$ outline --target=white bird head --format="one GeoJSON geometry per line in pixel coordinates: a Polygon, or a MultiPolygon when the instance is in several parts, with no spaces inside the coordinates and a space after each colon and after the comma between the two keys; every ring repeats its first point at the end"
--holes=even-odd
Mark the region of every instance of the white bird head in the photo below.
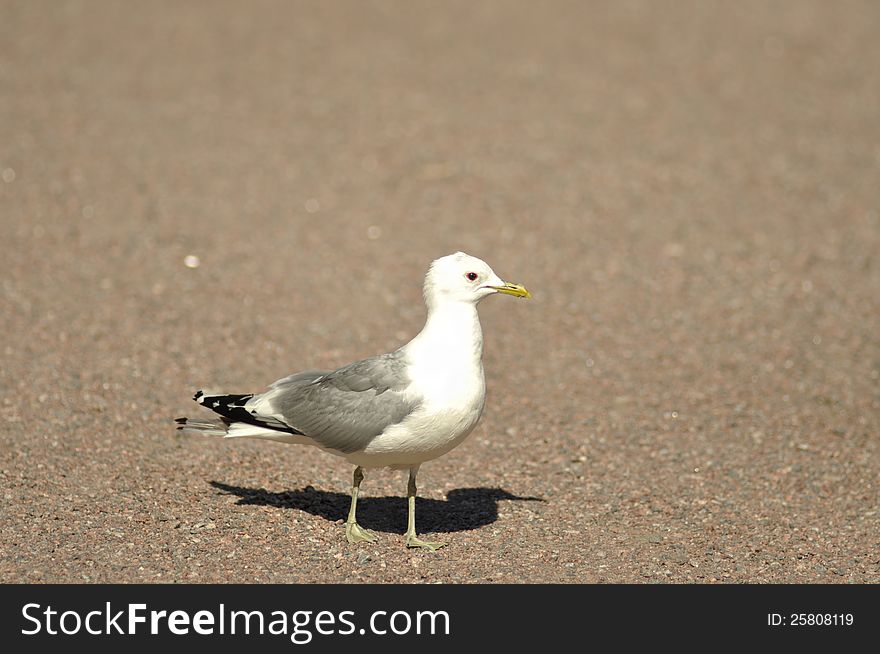
{"type": "Polygon", "coordinates": [[[489,265],[480,259],[461,252],[457,252],[433,261],[425,278],[424,289],[425,300],[430,308],[440,302],[458,301],[475,304],[488,295],[499,293],[525,298],[532,297],[523,285],[506,282],[496,275],[489,265]]]}

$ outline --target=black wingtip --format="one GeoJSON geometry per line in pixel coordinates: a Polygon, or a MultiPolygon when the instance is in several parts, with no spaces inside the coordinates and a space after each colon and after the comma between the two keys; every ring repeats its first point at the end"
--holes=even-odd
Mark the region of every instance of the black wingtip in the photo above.
{"type": "Polygon", "coordinates": [[[198,402],[200,398],[204,396],[204,392],[202,390],[198,390],[193,397],[193,400],[198,402]]]}
{"type": "Polygon", "coordinates": [[[179,417],[174,419],[174,421],[180,425],[184,425],[187,424],[188,417],[179,417]]]}

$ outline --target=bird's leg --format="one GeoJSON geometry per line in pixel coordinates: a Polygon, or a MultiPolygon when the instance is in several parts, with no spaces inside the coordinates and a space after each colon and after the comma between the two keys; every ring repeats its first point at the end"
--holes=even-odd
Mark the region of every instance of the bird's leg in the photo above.
{"type": "Polygon", "coordinates": [[[351,494],[351,504],[349,514],[346,523],[346,535],[348,542],[353,544],[364,540],[371,542],[375,541],[375,536],[358,525],[356,521],[356,507],[360,483],[361,483],[364,477],[363,471],[361,467],[357,466],[354,471],[353,478],[353,484],[351,494]]]}
{"type": "Polygon", "coordinates": [[[446,543],[434,541],[424,541],[418,538],[416,534],[415,519],[415,503],[417,491],[416,482],[416,475],[418,470],[418,466],[410,468],[407,492],[408,504],[408,526],[406,534],[406,546],[413,548],[417,547],[424,548],[434,551],[444,546],[446,543]]]}

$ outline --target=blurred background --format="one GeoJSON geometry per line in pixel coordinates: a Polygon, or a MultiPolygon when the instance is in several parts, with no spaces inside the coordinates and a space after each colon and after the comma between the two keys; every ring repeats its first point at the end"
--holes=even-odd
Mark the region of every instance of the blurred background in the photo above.
{"type": "Polygon", "coordinates": [[[865,2],[212,2],[4,1],[0,2],[0,327],[5,335],[0,364],[0,479],[3,490],[0,571],[3,581],[879,582],[880,426],[880,4],[865,2]],[[421,281],[430,260],[457,250],[483,258],[506,280],[524,283],[535,294],[532,303],[492,299],[481,304],[489,396],[482,422],[467,442],[420,473],[420,525],[451,545],[433,556],[404,550],[405,475],[373,472],[363,485],[362,525],[380,533],[379,543],[351,548],[342,536],[351,467],[309,448],[180,438],[171,419],[201,411],[189,398],[197,388],[250,393],[295,370],[330,367],[398,347],[422,326],[421,281]]]}

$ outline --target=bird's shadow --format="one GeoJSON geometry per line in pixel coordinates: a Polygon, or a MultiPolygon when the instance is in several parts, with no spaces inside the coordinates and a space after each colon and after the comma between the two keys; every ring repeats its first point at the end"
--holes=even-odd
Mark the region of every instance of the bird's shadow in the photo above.
{"type": "MultiPolygon", "coordinates": [[[[499,488],[462,488],[448,491],[446,501],[417,497],[417,523],[419,532],[445,533],[472,530],[492,523],[498,519],[498,502],[502,500],[546,502],[542,498],[517,496],[499,488]]],[[[299,510],[333,521],[346,519],[350,505],[350,495],[342,493],[319,490],[307,485],[304,489],[273,492],[263,489],[235,486],[212,480],[210,485],[223,493],[239,496],[238,505],[257,505],[299,510]]],[[[357,505],[357,518],[360,525],[369,530],[391,533],[405,533],[407,513],[407,501],[405,497],[368,497],[360,496],[357,505]]]]}

